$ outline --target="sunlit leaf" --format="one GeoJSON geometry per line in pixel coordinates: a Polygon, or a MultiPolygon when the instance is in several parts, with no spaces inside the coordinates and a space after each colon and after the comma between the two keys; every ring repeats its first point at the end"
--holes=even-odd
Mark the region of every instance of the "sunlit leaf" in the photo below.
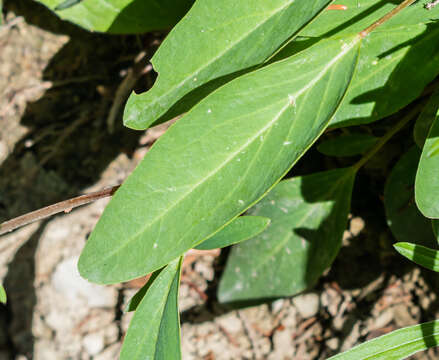
{"type": "Polygon", "coordinates": [[[415,263],[433,271],[439,272],[439,251],[420,245],[415,244],[406,242],[400,242],[395,244],[394,245],[395,249],[402,255],[415,263]]]}
{"type": "Polygon", "coordinates": [[[353,133],[339,136],[331,139],[326,140],[320,143],[317,147],[318,151],[326,155],[331,156],[343,157],[346,156],[352,156],[364,153],[376,144],[379,139],[377,137],[367,134],[353,133]]]}
{"type": "Polygon", "coordinates": [[[64,10],[69,8],[80,3],[80,2],[84,0],[65,0],[56,6],[55,11],[64,10]]]}
{"type": "Polygon", "coordinates": [[[398,241],[403,242],[412,242],[423,245],[430,246],[434,246],[436,241],[430,221],[423,216],[416,207],[414,196],[414,187],[416,172],[420,156],[420,151],[415,145],[398,161],[387,180],[384,191],[384,203],[386,212],[387,222],[393,234],[398,241]]]}
{"type": "Polygon", "coordinates": [[[88,30],[93,31],[121,34],[138,33],[142,33],[150,31],[170,28],[175,25],[193,4],[194,0],[163,0],[159,1],[151,0],[36,0],[53,10],[61,18],[72,22],[88,30]]]}
{"type": "Polygon", "coordinates": [[[178,296],[181,265],[182,258],[173,261],[160,272],[150,285],[147,290],[137,307],[129,326],[128,331],[125,337],[120,356],[121,360],[141,360],[153,359],[158,360],[181,359],[180,342],[180,326],[178,306],[178,296]]]}
{"type": "Polygon", "coordinates": [[[266,59],[289,38],[298,31],[327,6],[330,0],[260,0],[246,1],[224,0],[219,3],[215,0],[197,1],[185,18],[172,30],[151,61],[155,70],[159,75],[152,89],[141,95],[132,94],[125,109],[124,120],[125,125],[134,129],[147,129],[176,102],[186,94],[211,80],[261,63],[266,59]]]}
{"type": "Polygon", "coordinates": [[[345,352],[332,357],[327,360],[395,360],[404,359],[417,352],[433,347],[438,346],[439,342],[439,322],[438,320],[400,329],[366,342],[351,349],[345,352]]]}
{"type": "Polygon", "coordinates": [[[257,216],[242,216],[237,218],[219,232],[197,246],[196,249],[203,250],[207,250],[226,247],[249,239],[264,231],[270,223],[270,219],[268,218],[257,216]]]}
{"type": "Polygon", "coordinates": [[[212,235],[260,199],[294,164],[324,131],[344,94],[355,68],[360,36],[343,39],[328,39],[289,59],[276,63],[232,81],[206,98],[175,124],[160,138],[110,201],[84,248],[78,265],[81,275],[92,281],[100,283],[116,283],[136,278],[155,271],[212,235]]]}
{"type": "Polygon", "coordinates": [[[327,268],[331,265],[341,246],[343,232],[347,225],[352,189],[355,177],[355,170],[348,168],[334,170],[291,179],[280,182],[265,198],[250,210],[251,214],[270,218],[272,222],[268,229],[252,239],[233,247],[220,282],[218,297],[221,302],[231,302],[293,295],[313,285],[327,268]]]}
{"type": "Polygon", "coordinates": [[[439,135],[439,109],[437,108],[436,117],[431,127],[424,145],[416,176],[415,193],[416,203],[422,214],[427,217],[432,218],[439,219],[439,135]]]}
{"type": "MultiPolygon", "coordinates": [[[[423,6],[425,2],[418,1],[373,32],[363,43],[360,52],[358,67],[346,96],[339,110],[331,122],[332,127],[352,125],[373,122],[398,111],[418,97],[426,86],[439,74],[439,24],[434,20],[439,18],[439,6],[427,12],[423,6]]],[[[318,38],[356,33],[375,21],[395,7],[396,1],[368,0],[343,0],[343,4],[348,8],[344,11],[326,11],[301,32],[302,41],[290,44],[277,58],[287,56],[315,42],[318,38]]]]}

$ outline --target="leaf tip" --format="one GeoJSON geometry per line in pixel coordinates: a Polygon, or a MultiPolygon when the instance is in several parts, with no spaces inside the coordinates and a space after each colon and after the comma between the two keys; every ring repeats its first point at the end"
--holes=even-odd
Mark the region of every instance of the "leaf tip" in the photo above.
{"type": "Polygon", "coordinates": [[[132,92],[125,106],[123,117],[124,126],[134,130],[144,130],[149,126],[145,126],[141,120],[140,121],[141,115],[141,110],[137,99],[138,95],[134,92],[132,92]]]}

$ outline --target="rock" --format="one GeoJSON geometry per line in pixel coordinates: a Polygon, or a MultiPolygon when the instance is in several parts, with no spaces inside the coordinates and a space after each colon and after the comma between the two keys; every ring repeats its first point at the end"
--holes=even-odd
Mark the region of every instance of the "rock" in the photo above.
{"type": "Polygon", "coordinates": [[[283,328],[285,329],[275,331],[272,338],[273,344],[273,351],[269,354],[268,358],[269,360],[286,359],[291,358],[294,348],[292,338],[292,331],[288,328],[283,328]]]}
{"type": "Polygon", "coordinates": [[[351,218],[349,230],[353,236],[358,236],[364,228],[365,226],[364,220],[359,217],[351,218]]]}
{"type": "Polygon", "coordinates": [[[91,308],[106,307],[114,307],[117,302],[117,293],[115,289],[108,287],[92,284],[81,277],[77,269],[77,265],[78,257],[72,257],[63,261],[57,266],[52,276],[52,283],[55,289],[75,305],[80,306],[86,305],[91,308]]]}
{"type": "Polygon", "coordinates": [[[315,293],[309,293],[300,295],[293,298],[293,303],[296,307],[300,315],[304,318],[308,318],[314,316],[318,313],[320,303],[319,299],[319,295],[315,293]]]}
{"type": "Polygon", "coordinates": [[[119,357],[120,347],[121,347],[119,342],[108,347],[101,353],[93,358],[93,360],[111,360],[118,359],[119,357]]]}
{"type": "Polygon", "coordinates": [[[97,333],[87,334],[83,339],[83,345],[85,349],[89,355],[94,356],[100,353],[104,349],[105,345],[104,337],[103,334],[97,333]]]}
{"type": "Polygon", "coordinates": [[[340,342],[341,341],[337,338],[332,338],[326,341],[326,343],[327,347],[332,350],[334,350],[338,349],[340,342]]]}
{"type": "Polygon", "coordinates": [[[275,314],[280,312],[284,305],[284,299],[279,299],[277,300],[272,302],[271,305],[271,312],[275,314]]]}

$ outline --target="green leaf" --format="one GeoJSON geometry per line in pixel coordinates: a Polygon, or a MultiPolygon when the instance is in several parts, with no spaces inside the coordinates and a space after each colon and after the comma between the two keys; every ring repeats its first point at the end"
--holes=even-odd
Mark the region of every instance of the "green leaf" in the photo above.
{"type": "Polygon", "coordinates": [[[342,157],[349,156],[353,156],[361,154],[365,152],[375,145],[379,139],[377,137],[367,134],[353,133],[339,136],[335,138],[329,139],[322,142],[317,146],[318,151],[324,154],[324,155],[342,157]]]}
{"type": "Polygon", "coordinates": [[[0,286],[0,302],[4,304],[7,302],[7,295],[5,290],[3,286],[1,284],[0,286]]]}
{"type": "Polygon", "coordinates": [[[260,199],[293,165],[324,131],[346,90],[355,67],[360,40],[357,36],[352,38],[326,40],[298,55],[238,78],[211,94],[171,127],[155,144],[135,170],[113,197],[86,244],[79,261],[79,272],[86,278],[97,283],[114,283],[130,280],[155,271],[212,235],[260,199]]]}
{"type": "Polygon", "coordinates": [[[147,292],[151,285],[153,284],[155,280],[164,268],[162,268],[152,273],[146,284],[131,298],[125,309],[125,312],[128,312],[135,311],[147,292]]]}
{"type": "Polygon", "coordinates": [[[439,107],[439,90],[438,90],[432,94],[428,102],[421,113],[417,120],[415,124],[413,133],[414,139],[416,143],[421,149],[423,148],[432,124],[437,115],[439,107]]]}
{"type": "Polygon", "coordinates": [[[436,272],[439,272],[439,253],[438,251],[424,246],[406,242],[400,242],[395,244],[394,245],[395,249],[402,255],[419,265],[436,272]]]}
{"type": "Polygon", "coordinates": [[[268,218],[256,216],[241,216],[232,221],[230,224],[208,239],[204,241],[196,247],[196,249],[203,250],[207,250],[219,248],[222,248],[245,241],[257,235],[266,229],[270,223],[270,219],[268,218]]]}
{"type": "Polygon", "coordinates": [[[429,322],[404,328],[394,331],[390,333],[368,341],[345,352],[332,357],[327,360],[330,360],[395,360],[404,359],[415,353],[438,345],[439,341],[439,320],[429,322]]]}
{"type": "Polygon", "coordinates": [[[425,217],[439,219],[439,183],[438,179],[439,175],[439,110],[437,107],[436,112],[436,117],[432,125],[424,145],[419,165],[416,176],[415,191],[415,197],[417,206],[425,217]]]}
{"type": "Polygon", "coordinates": [[[141,95],[132,94],[125,109],[124,120],[125,125],[134,129],[147,129],[177,101],[192,90],[214,79],[260,64],[328,5],[331,0],[273,0],[269,1],[263,0],[244,1],[224,0],[219,4],[216,0],[197,1],[185,18],[174,28],[151,60],[155,70],[159,75],[152,89],[141,95]]]}
{"type": "Polygon", "coordinates": [[[219,286],[218,297],[221,302],[234,302],[294,295],[314,285],[323,272],[331,265],[341,246],[343,232],[346,228],[350,205],[351,195],[356,171],[350,168],[328,171],[282,181],[260,202],[249,211],[253,215],[269,217],[273,221],[267,230],[253,239],[233,247],[219,286]]]}
{"type": "Polygon", "coordinates": [[[65,1],[56,6],[55,11],[64,10],[69,8],[79,3],[84,0],[65,0],[65,1]]]}
{"type": "Polygon", "coordinates": [[[153,0],[36,0],[53,10],[61,18],[74,23],[88,30],[92,31],[105,32],[117,34],[134,34],[147,32],[153,30],[168,29],[175,25],[190,8],[194,0],[163,0],[159,1],[153,0]]]}
{"type": "MultiPolygon", "coordinates": [[[[439,6],[427,12],[423,6],[425,2],[418,1],[370,34],[362,44],[356,73],[352,79],[352,83],[340,108],[331,122],[331,127],[336,127],[370,123],[395,113],[417,98],[423,90],[439,73],[439,26],[433,22],[439,17],[439,6]]],[[[280,53],[278,59],[304,49],[306,43],[312,44],[319,38],[352,34],[360,31],[395,7],[395,1],[369,0],[345,0],[341,3],[349,8],[344,11],[325,11],[299,34],[302,38],[300,42],[293,42],[280,53]]]]}
{"type": "Polygon", "coordinates": [[[403,242],[412,242],[431,247],[435,246],[436,242],[430,221],[423,216],[417,208],[414,199],[414,187],[416,172],[420,155],[420,150],[414,145],[396,164],[387,180],[384,191],[384,202],[388,224],[393,234],[398,241],[403,242]]]}
{"type": "Polygon", "coordinates": [[[181,359],[180,340],[180,324],[178,306],[178,296],[180,275],[182,258],[173,261],[161,271],[152,283],[138,305],[125,337],[120,356],[120,360],[127,360],[154,359],[156,360],[181,359]]]}

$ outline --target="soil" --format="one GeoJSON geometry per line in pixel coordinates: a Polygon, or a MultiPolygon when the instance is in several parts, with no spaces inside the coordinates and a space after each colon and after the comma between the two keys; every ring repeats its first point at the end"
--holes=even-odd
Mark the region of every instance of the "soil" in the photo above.
{"type": "MultiPolygon", "coordinates": [[[[142,51],[151,56],[165,34],[160,33],[141,36],[112,36],[89,33],[62,21],[35,2],[28,0],[11,0],[4,3],[5,22],[0,31],[0,222],[63,199],[121,183],[143,157],[151,145],[166,129],[167,123],[144,132],[136,132],[123,128],[119,116],[112,130],[106,123],[118,88],[142,51]]],[[[381,197],[383,189],[374,176],[366,173],[356,186],[364,190],[354,192],[352,212],[341,252],[333,266],[311,292],[242,309],[229,309],[218,303],[215,295],[217,284],[227,257],[227,250],[202,253],[193,251],[186,256],[180,298],[183,359],[323,359],[367,340],[399,328],[436,318],[439,303],[435,291],[438,283],[433,273],[420,270],[394,252],[391,246],[394,240],[386,225],[381,197]],[[365,190],[374,196],[363,197],[365,190]]],[[[88,283],[79,277],[75,264],[82,248],[108,200],[101,201],[23,228],[0,238],[0,276],[8,295],[8,303],[0,306],[0,360],[117,359],[121,344],[132,314],[123,312],[124,306],[146,279],[142,279],[114,286],[99,286],[88,283]]],[[[146,90],[155,80],[151,71],[139,76],[137,90],[146,90]]],[[[431,349],[412,358],[435,359],[438,351],[431,349]]]]}

